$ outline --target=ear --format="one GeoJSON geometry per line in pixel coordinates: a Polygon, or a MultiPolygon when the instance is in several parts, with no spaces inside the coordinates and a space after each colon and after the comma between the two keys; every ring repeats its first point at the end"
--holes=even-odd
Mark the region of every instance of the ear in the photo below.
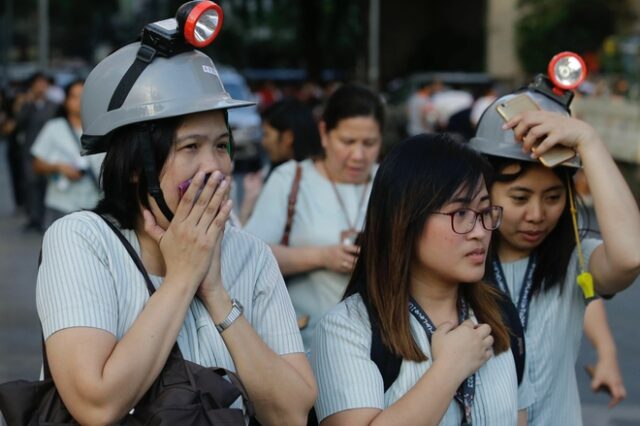
{"type": "Polygon", "coordinates": [[[322,147],[325,149],[327,148],[327,141],[328,137],[326,128],[326,124],[322,119],[318,124],[319,133],[320,133],[322,147]]]}
{"type": "Polygon", "coordinates": [[[294,135],[292,130],[286,130],[281,133],[280,139],[281,143],[284,148],[292,148],[294,139],[294,135]]]}

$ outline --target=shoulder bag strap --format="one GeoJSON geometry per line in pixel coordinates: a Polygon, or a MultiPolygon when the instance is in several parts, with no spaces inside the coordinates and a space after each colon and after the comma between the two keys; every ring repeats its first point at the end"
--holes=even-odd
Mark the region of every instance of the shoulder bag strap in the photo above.
{"type": "Polygon", "coordinates": [[[500,296],[497,301],[501,312],[503,321],[509,332],[510,341],[510,345],[515,364],[518,382],[519,386],[523,379],[526,354],[526,349],[524,332],[517,309],[513,303],[504,293],[500,292],[500,296]]]}
{"type": "Polygon", "coordinates": [[[121,242],[129,254],[138,269],[142,274],[145,280],[150,297],[155,291],[155,288],[152,283],[150,278],[141,260],[135,250],[117,227],[110,221],[105,217],[101,215],[98,215],[112,230],[121,242]]]}
{"type": "Polygon", "coordinates": [[[383,343],[378,324],[371,308],[367,304],[367,311],[371,327],[372,335],[370,355],[370,359],[375,363],[383,379],[385,393],[396,380],[399,374],[402,362],[402,358],[391,352],[389,348],[383,343]]]}
{"type": "Polygon", "coordinates": [[[289,195],[287,209],[287,218],[282,238],[279,245],[289,246],[289,237],[293,222],[293,217],[295,212],[295,208],[302,174],[302,166],[298,163],[296,167],[296,170],[289,195]]]}

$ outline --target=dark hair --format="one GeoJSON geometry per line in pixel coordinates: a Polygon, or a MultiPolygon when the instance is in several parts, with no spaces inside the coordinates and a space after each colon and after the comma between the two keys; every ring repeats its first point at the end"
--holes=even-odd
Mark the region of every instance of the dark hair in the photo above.
{"type": "Polygon", "coordinates": [[[26,83],[28,88],[31,88],[37,80],[45,80],[48,84],[52,84],[52,81],[50,76],[48,76],[45,72],[41,71],[35,71],[27,78],[26,83]]]}
{"type": "Polygon", "coordinates": [[[61,105],[60,105],[56,114],[57,117],[68,117],[68,112],[66,106],[66,102],[68,98],[72,88],[77,85],[84,85],[85,80],[81,78],[77,78],[68,83],[64,88],[64,92],[65,96],[64,100],[61,105]]]}
{"type": "Polygon", "coordinates": [[[124,229],[134,229],[138,218],[141,213],[139,203],[146,208],[150,208],[147,197],[148,191],[148,185],[143,169],[142,139],[150,129],[152,140],[152,149],[158,174],[164,165],[174,141],[176,131],[183,117],[174,117],[143,123],[133,124],[117,129],[112,137],[101,169],[101,184],[104,195],[94,210],[96,213],[112,215],[124,229]]]}
{"type": "Polygon", "coordinates": [[[330,97],[324,109],[322,116],[327,131],[334,129],[341,120],[356,117],[373,117],[380,127],[381,133],[384,126],[384,106],[380,96],[367,87],[355,84],[344,84],[337,89],[330,97]]]}
{"type": "MultiPolygon", "coordinates": [[[[374,180],[366,217],[364,230],[359,241],[361,250],[344,297],[359,293],[379,327],[382,341],[392,352],[407,360],[422,361],[427,359],[412,337],[409,314],[407,309],[410,293],[411,265],[415,260],[418,243],[431,212],[438,210],[462,189],[472,195],[482,180],[490,181],[490,166],[480,155],[468,147],[443,134],[431,134],[412,137],[396,145],[381,164],[374,180]]],[[[494,349],[497,354],[509,348],[508,332],[503,323],[497,302],[498,292],[487,283],[477,282],[460,286],[460,293],[470,304],[478,320],[490,324],[495,341],[494,349]]]]}
{"type": "MultiPolygon", "coordinates": [[[[557,167],[551,169],[561,181],[567,192],[565,207],[554,229],[533,252],[537,257],[537,265],[533,275],[532,292],[536,294],[541,291],[546,291],[556,286],[562,287],[561,282],[567,271],[569,260],[576,244],[573,228],[567,184],[571,185],[571,192],[574,196],[574,200],[578,206],[582,206],[582,201],[576,195],[575,187],[572,177],[576,170],[568,167],[557,167]]],[[[494,181],[507,183],[515,181],[538,163],[523,161],[502,157],[486,156],[494,169],[494,181]],[[521,167],[517,172],[509,174],[503,173],[504,169],[511,164],[517,164],[521,167]]],[[[498,249],[500,242],[500,232],[495,232],[492,237],[492,241],[488,263],[498,258],[498,249]]],[[[488,267],[484,278],[495,283],[493,268],[488,267]]]]}
{"type": "Polygon", "coordinates": [[[280,132],[290,130],[293,134],[293,151],[295,160],[300,161],[323,153],[317,124],[309,107],[297,100],[292,98],[285,98],[274,103],[265,110],[262,115],[263,121],[267,123],[280,132]]]}

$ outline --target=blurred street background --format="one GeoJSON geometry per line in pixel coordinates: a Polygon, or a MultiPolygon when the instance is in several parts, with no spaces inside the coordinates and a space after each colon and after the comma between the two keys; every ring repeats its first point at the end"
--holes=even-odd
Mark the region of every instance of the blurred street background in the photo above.
{"type": "MultiPolygon", "coordinates": [[[[407,107],[422,87],[427,87],[431,111],[426,131],[448,131],[463,140],[471,136],[480,113],[496,97],[529,83],[536,73],[546,73],[548,61],[557,53],[569,50],[582,55],[590,72],[587,81],[578,88],[572,108],[575,115],[591,123],[600,133],[636,195],[640,199],[640,0],[393,0],[219,0],[225,14],[224,26],[217,40],[205,50],[216,62],[226,88],[234,98],[256,101],[257,107],[231,111],[230,120],[237,146],[235,199],[243,198],[242,176],[262,169],[267,163],[261,143],[262,133],[260,113],[279,98],[294,97],[309,106],[318,117],[324,101],[340,82],[357,81],[377,89],[386,100],[387,110],[383,152],[412,132],[407,107]]],[[[41,362],[41,340],[35,305],[37,259],[42,237],[41,225],[26,221],[24,206],[29,189],[20,178],[25,171],[19,155],[26,143],[15,122],[18,106],[30,98],[29,78],[37,71],[45,72],[50,84],[45,97],[54,104],[62,101],[64,86],[78,77],[85,77],[96,63],[117,48],[135,40],[146,23],[172,17],[183,0],[104,0],[97,3],[77,0],[1,0],[0,5],[0,381],[38,378],[41,362]]],[[[584,366],[595,361],[594,349],[585,340],[576,366],[585,425],[640,425],[640,342],[639,323],[640,284],[605,302],[628,395],[626,401],[609,410],[607,395],[591,392],[584,366]]],[[[588,188],[578,187],[588,201],[588,188]]]]}

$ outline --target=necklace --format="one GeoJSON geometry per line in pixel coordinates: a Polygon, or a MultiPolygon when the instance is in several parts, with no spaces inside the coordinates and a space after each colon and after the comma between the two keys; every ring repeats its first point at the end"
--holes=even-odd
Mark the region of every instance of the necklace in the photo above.
{"type": "Polygon", "coordinates": [[[351,221],[344,202],[338,190],[335,182],[328,168],[323,159],[322,166],[331,184],[346,221],[349,228],[340,232],[340,239],[341,243],[347,245],[354,245],[359,233],[356,228],[364,202],[371,180],[369,176],[365,185],[362,191],[355,217],[353,223],[351,221]]]}

